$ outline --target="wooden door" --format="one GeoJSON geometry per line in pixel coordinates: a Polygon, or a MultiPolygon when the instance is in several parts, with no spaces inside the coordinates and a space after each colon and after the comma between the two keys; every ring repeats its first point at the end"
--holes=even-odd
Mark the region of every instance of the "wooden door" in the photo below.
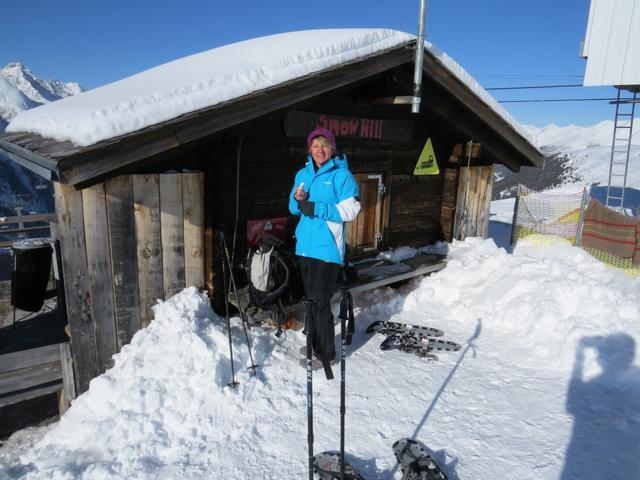
{"type": "Polygon", "coordinates": [[[354,254],[367,252],[380,249],[382,240],[383,200],[384,186],[382,174],[354,174],[359,186],[361,210],[356,220],[348,223],[347,228],[347,243],[350,252],[354,254]]]}

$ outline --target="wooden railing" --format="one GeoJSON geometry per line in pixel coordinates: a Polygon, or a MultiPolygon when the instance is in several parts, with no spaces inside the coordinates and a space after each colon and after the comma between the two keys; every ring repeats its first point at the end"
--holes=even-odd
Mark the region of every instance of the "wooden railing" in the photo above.
{"type": "MultiPolygon", "coordinates": [[[[35,231],[42,231],[44,236],[48,236],[50,231],[50,224],[56,221],[56,215],[52,213],[40,214],[5,217],[0,217],[0,234],[13,234],[30,232],[35,231]],[[26,225],[38,222],[46,222],[46,225],[26,226],[26,225]]],[[[13,244],[15,240],[9,241],[0,241],[0,248],[4,248],[9,247],[13,244]]]]}

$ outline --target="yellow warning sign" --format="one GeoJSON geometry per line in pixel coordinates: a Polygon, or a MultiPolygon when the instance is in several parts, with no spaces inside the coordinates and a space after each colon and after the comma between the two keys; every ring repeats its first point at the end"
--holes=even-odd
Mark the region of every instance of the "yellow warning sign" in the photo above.
{"type": "Polygon", "coordinates": [[[413,175],[439,175],[439,168],[436,159],[432,144],[430,137],[429,137],[420,155],[414,170],[413,175]]]}

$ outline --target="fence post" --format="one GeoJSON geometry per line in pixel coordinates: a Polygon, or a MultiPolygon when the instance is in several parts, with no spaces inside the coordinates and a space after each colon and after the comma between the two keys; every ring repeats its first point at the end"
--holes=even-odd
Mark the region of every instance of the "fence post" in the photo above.
{"type": "Polygon", "coordinates": [[[518,212],[520,199],[521,184],[518,184],[516,194],[516,199],[514,207],[514,211],[512,221],[511,236],[510,241],[510,245],[513,245],[515,242],[517,223],[518,212]]]}
{"type": "Polygon", "coordinates": [[[586,188],[584,188],[580,208],[578,222],[576,233],[576,239],[575,246],[581,247],[583,227],[584,215],[585,208],[587,201],[588,196],[586,188]]]}

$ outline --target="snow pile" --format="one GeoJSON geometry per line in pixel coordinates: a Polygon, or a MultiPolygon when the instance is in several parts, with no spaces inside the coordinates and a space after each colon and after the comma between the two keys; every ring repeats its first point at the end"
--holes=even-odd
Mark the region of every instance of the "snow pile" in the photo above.
{"type": "Polygon", "coordinates": [[[609,332],[638,330],[637,321],[640,315],[639,303],[635,297],[640,291],[640,282],[606,266],[581,249],[563,243],[550,248],[528,247],[524,241],[518,243],[512,256],[497,248],[493,242],[471,239],[466,243],[459,244],[453,250],[445,271],[425,282],[409,298],[415,298],[418,306],[433,294],[429,301],[433,310],[440,301],[445,312],[457,311],[470,322],[474,317],[482,318],[485,330],[517,340],[500,348],[500,355],[512,358],[522,357],[519,366],[554,371],[569,371],[573,363],[575,348],[581,337],[587,334],[605,335],[609,332]],[[476,276],[465,272],[483,273],[476,276]],[[421,291],[428,284],[427,291],[421,291]]]}
{"type": "MultiPolygon", "coordinates": [[[[579,249],[564,245],[545,248],[520,247],[510,256],[490,240],[472,239],[450,245],[448,267],[432,276],[416,280],[399,289],[383,288],[356,296],[356,331],[347,362],[347,457],[369,479],[399,478],[390,446],[400,437],[415,436],[428,444],[451,478],[557,479],[561,478],[635,478],[639,470],[640,378],[634,347],[640,339],[640,282],[602,265],[579,249]],[[440,354],[440,362],[429,362],[405,353],[378,349],[383,337],[364,333],[371,321],[391,319],[445,329],[445,338],[463,344],[460,352],[440,354]],[[593,452],[603,452],[594,466],[593,452]],[[600,476],[604,464],[609,476],[600,476]]],[[[28,451],[0,452],[0,477],[33,479],[210,478],[242,479],[307,477],[305,373],[298,363],[298,349],[305,343],[302,333],[289,330],[278,340],[269,329],[252,329],[253,355],[260,367],[255,378],[246,371],[248,353],[238,319],[231,319],[238,389],[225,387],[231,378],[226,330],[204,296],[190,288],[154,308],[156,319],[117,356],[114,368],[92,382],[90,390],[76,401],[57,426],[28,451]]],[[[319,451],[339,447],[339,381],[326,381],[320,371],[314,377],[315,449],[319,451]]]]}
{"type": "Polygon", "coordinates": [[[228,352],[214,347],[216,343],[223,344],[227,336],[212,326],[214,319],[218,325],[220,320],[211,309],[205,296],[190,289],[155,307],[155,319],[148,328],[140,331],[115,359],[114,367],[91,382],[89,391],[75,401],[56,429],[46,436],[36,449],[26,457],[43,470],[57,464],[56,475],[83,475],[87,478],[101,478],[119,472],[135,476],[152,473],[155,465],[185,464],[199,450],[192,447],[218,427],[210,421],[219,407],[210,395],[211,389],[220,390],[227,380],[228,352]]]}

